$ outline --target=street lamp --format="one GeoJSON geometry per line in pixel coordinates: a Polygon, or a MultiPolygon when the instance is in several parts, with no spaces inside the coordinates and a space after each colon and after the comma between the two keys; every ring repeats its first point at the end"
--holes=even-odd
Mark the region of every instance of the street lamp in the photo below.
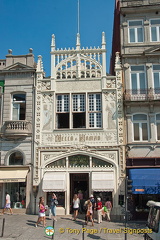
{"type": "Polygon", "coordinates": [[[38,186],[33,186],[33,190],[34,200],[34,206],[35,204],[34,209],[34,214],[36,214],[36,199],[38,192],[38,186]]]}

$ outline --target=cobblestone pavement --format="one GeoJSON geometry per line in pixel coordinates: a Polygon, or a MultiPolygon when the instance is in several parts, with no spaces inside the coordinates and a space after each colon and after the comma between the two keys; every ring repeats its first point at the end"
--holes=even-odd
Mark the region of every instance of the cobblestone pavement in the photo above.
{"type": "MultiPolygon", "coordinates": [[[[84,215],[79,215],[77,221],[72,221],[71,216],[58,216],[55,225],[55,229],[54,240],[80,240],[84,239],[84,240],[90,239],[111,240],[125,240],[123,229],[124,229],[124,223],[120,222],[110,222],[104,221],[98,225],[96,221],[93,227],[92,227],[90,222],[87,226],[85,225],[83,229],[84,219],[84,215]],[[84,238],[82,236],[82,229],[84,232],[84,238]],[[117,232],[119,229],[119,233],[112,232],[116,230],[117,232]]],[[[6,214],[4,215],[0,215],[0,234],[1,236],[2,222],[5,217],[5,223],[4,234],[3,238],[0,239],[5,240],[43,240],[52,239],[52,236],[46,236],[44,227],[41,225],[36,228],[35,224],[37,220],[37,215],[20,215],[16,214],[12,215],[6,214]]],[[[130,232],[134,229],[145,229],[145,223],[141,222],[131,222],[126,225],[130,232]]],[[[131,234],[127,233],[127,240],[143,240],[143,234],[139,234],[135,233],[131,234]]],[[[53,226],[53,221],[47,218],[47,226],[53,226]]]]}

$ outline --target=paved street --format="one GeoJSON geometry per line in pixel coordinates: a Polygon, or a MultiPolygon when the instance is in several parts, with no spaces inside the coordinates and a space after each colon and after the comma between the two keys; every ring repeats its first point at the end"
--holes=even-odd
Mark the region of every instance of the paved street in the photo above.
{"type": "MultiPolygon", "coordinates": [[[[29,240],[52,239],[52,236],[47,236],[44,231],[45,229],[41,226],[35,227],[35,223],[37,219],[37,215],[12,215],[6,214],[4,215],[0,215],[0,233],[1,235],[2,223],[3,218],[5,218],[5,225],[4,236],[0,239],[7,240],[29,240]]],[[[93,228],[90,223],[85,227],[84,231],[84,240],[89,239],[112,240],[124,240],[124,232],[123,234],[124,227],[124,223],[116,222],[108,222],[104,221],[100,224],[95,223],[93,228]],[[113,233],[114,230],[121,232],[113,233]]],[[[82,225],[84,222],[83,220],[84,216],[80,215],[77,221],[72,221],[71,216],[57,216],[57,222],[55,222],[55,229],[54,240],[82,240],[82,225]]],[[[130,222],[128,225],[129,232],[133,229],[145,229],[145,223],[136,223],[130,222]]],[[[127,234],[127,240],[143,240],[143,234],[139,234],[133,233],[135,234],[127,234]]],[[[47,218],[47,226],[52,226],[53,221],[47,218]]]]}

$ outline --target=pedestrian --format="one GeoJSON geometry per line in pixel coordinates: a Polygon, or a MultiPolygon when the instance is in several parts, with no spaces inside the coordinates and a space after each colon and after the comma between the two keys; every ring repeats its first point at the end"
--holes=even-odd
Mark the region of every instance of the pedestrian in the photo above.
{"type": "Polygon", "coordinates": [[[81,190],[79,190],[78,193],[78,197],[80,201],[79,208],[80,213],[84,212],[83,211],[83,194],[81,190]]]}
{"type": "Polygon", "coordinates": [[[77,220],[76,219],[78,215],[78,213],[80,201],[77,195],[78,194],[74,194],[73,201],[73,208],[74,212],[73,216],[73,220],[77,220]]]}
{"type": "Polygon", "coordinates": [[[45,198],[41,197],[39,199],[39,214],[38,219],[35,225],[36,228],[41,221],[43,222],[43,226],[45,227],[46,225],[46,221],[45,212],[47,209],[45,207],[44,203],[44,199],[45,198]]]}
{"type": "Polygon", "coordinates": [[[58,202],[57,197],[55,193],[52,194],[52,195],[50,207],[52,215],[53,215],[53,220],[56,221],[57,221],[56,216],[56,207],[58,204],[58,202]]]}
{"type": "Polygon", "coordinates": [[[109,202],[109,198],[105,199],[108,201],[105,202],[106,212],[107,219],[110,223],[111,219],[110,216],[112,208],[112,204],[110,200],[109,202]]]}
{"type": "Polygon", "coordinates": [[[13,212],[11,206],[10,196],[8,192],[6,192],[5,204],[2,214],[4,214],[5,210],[5,209],[9,209],[11,214],[13,214],[13,212]]]}
{"type": "Polygon", "coordinates": [[[97,215],[98,223],[101,223],[102,221],[102,205],[101,198],[98,197],[97,200],[97,215]]]}
{"type": "Polygon", "coordinates": [[[96,208],[96,201],[93,195],[91,194],[90,196],[90,200],[92,204],[92,209],[93,213],[92,218],[93,216],[93,220],[94,222],[96,208]]]}
{"type": "Polygon", "coordinates": [[[92,204],[90,200],[88,200],[87,203],[87,209],[86,218],[87,216],[86,226],[88,224],[88,220],[90,220],[92,222],[92,226],[94,226],[93,217],[93,213],[92,204]]]}

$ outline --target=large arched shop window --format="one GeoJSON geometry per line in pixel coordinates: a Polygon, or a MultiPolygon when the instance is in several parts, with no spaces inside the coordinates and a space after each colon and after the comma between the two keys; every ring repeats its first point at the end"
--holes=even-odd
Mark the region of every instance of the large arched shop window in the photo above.
{"type": "MultiPolygon", "coordinates": [[[[75,155],[73,156],[69,156],[68,159],[68,163],[69,167],[88,167],[90,165],[89,156],[83,155],[75,155]]],[[[92,167],[113,167],[113,165],[108,162],[105,161],[94,157],[92,157],[92,167]]],[[[60,159],[47,165],[47,167],[66,167],[66,158],[61,158],[63,159],[60,159]]]]}
{"type": "Polygon", "coordinates": [[[21,152],[17,151],[15,152],[13,152],[9,157],[9,165],[23,165],[23,156],[21,152]]]}

